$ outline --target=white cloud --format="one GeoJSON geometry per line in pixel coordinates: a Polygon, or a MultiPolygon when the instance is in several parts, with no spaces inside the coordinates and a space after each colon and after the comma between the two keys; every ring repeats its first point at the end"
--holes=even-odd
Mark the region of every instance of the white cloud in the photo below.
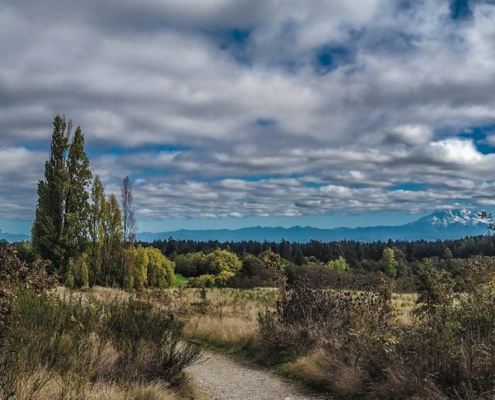
{"type": "MultiPolygon", "coordinates": [[[[481,153],[475,142],[459,136],[477,126],[495,124],[495,48],[494,5],[476,3],[471,20],[462,24],[449,20],[449,3],[442,0],[406,4],[381,0],[357,1],[221,0],[200,3],[147,0],[140,2],[110,0],[70,3],[53,0],[26,3],[8,0],[0,10],[2,68],[0,72],[0,141],[9,150],[1,150],[0,203],[9,204],[7,214],[15,217],[28,215],[36,200],[35,191],[49,146],[52,117],[60,112],[82,126],[94,172],[101,175],[107,191],[118,193],[123,176],[135,176],[136,203],[140,218],[292,215],[379,210],[421,210],[445,206],[458,200],[482,204],[494,189],[489,183],[495,164],[494,156],[481,153]],[[408,183],[423,185],[424,190],[394,190],[408,183]]],[[[495,148],[495,139],[489,135],[483,142],[495,148]]]]}
{"type": "Polygon", "coordinates": [[[426,147],[426,155],[431,157],[435,161],[456,164],[472,164],[480,162],[484,156],[477,150],[472,141],[468,140],[448,139],[448,140],[433,142],[426,147]]]}

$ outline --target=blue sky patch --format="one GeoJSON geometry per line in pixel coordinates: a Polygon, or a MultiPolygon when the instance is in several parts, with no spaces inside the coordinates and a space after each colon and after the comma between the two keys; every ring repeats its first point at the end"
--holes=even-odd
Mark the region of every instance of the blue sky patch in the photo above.
{"type": "Polygon", "coordinates": [[[472,14],[469,5],[469,0],[451,0],[450,7],[450,12],[451,18],[455,20],[464,19],[471,17],[472,14]]]}
{"type": "Polygon", "coordinates": [[[107,147],[103,146],[95,147],[86,147],[85,149],[87,153],[90,158],[99,156],[104,155],[116,155],[118,156],[129,155],[147,152],[151,152],[155,154],[162,152],[182,152],[191,150],[191,148],[183,146],[152,145],[145,145],[131,148],[121,147],[107,147]]]}
{"type": "Polygon", "coordinates": [[[277,121],[273,119],[260,118],[255,121],[255,123],[256,125],[264,128],[272,127],[276,125],[277,123],[277,121]]]}
{"type": "Polygon", "coordinates": [[[316,52],[314,56],[314,63],[315,69],[319,74],[324,75],[337,69],[339,66],[351,63],[353,59],[353,53],[347,48],[343,46],[329,46],[320,47],[316,52]]]}
{"type": "Polygon", "coordinates": [[[420,191],[425,190],[427,189],[427,185],[418,183],[408,182],[410,183],[404,183],[391,186],[388,189],[392,191],[404,190],[405,191],[420,191]]]}
{"type": "Polygon", "coordinates": [[[212,33],[213,35],[219,43],[220,49],[225,50],[231,47],[241,48],[247,44],[251,35],[251,29],[242,29],[236,28],[229,30],[220,30],[212,33]]]}
{"type": "Polygon", "coordinates": [[[483,154],[490,154],[495,153],[495,146],[488,144],[486,140],[488,136],[495,135],[495,125],[487,125],[485,126],[481,126],[469,129],[459,135],[460,138],[473,140],[474,143],[478,151],[483,154]]]}

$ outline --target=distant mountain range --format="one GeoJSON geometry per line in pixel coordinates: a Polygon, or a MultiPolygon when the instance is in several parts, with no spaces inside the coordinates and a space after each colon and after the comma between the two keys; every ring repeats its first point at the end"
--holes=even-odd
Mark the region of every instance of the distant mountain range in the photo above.
{"type": "MultiPolygon", "coordinates": [[[[155,233],[143,232],[137,234],[138,240],[148,242],[167,239],[171,237],[178,240],[187,240],[200,241],[217,240],[221,242],[251,240],[261,242],[265,240],[272,242],[279,242],[283,239],[293,242],[305,243],[311,240],[324,241],[354,240],[364,242],[395,240],[422,240],[433,241],[439,239],[456,239],[468,236],[484,235],[488,233],[486,221],[481,220],[474,212],[464,209],[450,210],[437,211],[416,221],[400,226],[384,226],[349,228],[322,229],[311,227],[303,227],[297,226],[289,228],[275,227],[252,227],[233,230],[226,229],[210,230],[183,230],[159,232],[155,233]]],[[[22,240],[29,240],[29,235],[16,235],[0,232],[0,240],[4,239],[10,242],[18,242],[22,240]]]]}
{"type": "Polygon", "coordinates": [[[178,240],[187,240],[200,241],[217,240],[221,242],[251,240],[261,242],[265,240],[272,242],[279,242],[283,239],[293,242],[305,243],[311,240],[324,241],[354,240],[364,242],[395,240],[422,240],[433,241],[439,239],[455,239],[470,236],[484,235],[488,233],[486,221],[481,220],[474,212],[465,209],[437,211],[416,221],[400,226],[384,226],[349,228],[322,229],[311,227],[303,227],[297,226],[289,228],[275,227],[252,227],[233,230],[224,229],[212,230],[183,230],[153,233],[147,232],[138,233],[138,239],[147,242],[167,239],[171,237],[178,240]]]}
{"type": "Polygon", "coordinates": [[[19,234],[12,234],[1,232],[0,233],[0,240],[5,240],[12,243],[17,242],[30,240],[30,236],[29,235],[19,234]]]}

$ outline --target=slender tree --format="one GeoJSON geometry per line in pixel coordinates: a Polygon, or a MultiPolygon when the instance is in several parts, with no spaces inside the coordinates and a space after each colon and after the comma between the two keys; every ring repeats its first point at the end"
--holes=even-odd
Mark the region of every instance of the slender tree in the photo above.
{"type": "MultiPolygon", "coordinates": [[[[135,244],[136,236],[136,222],[133,209],[132,208],[133,199],[132,186],[128,176],[125,176],[121,189],[122,203],[122,215],[123,241],[122,243],[125,251],[130,245],[135,244]]],[[[122,257],[121,270],[121,284],[123,288],[125,285],[125,277],[128,272],[127,257],[122,257]]]]}
{"type": "Polygon", "coordinates": [[[133,209],[132,207],[133,203],[133,197],[132,186],[128,176],[126,176],[123,181],[123,184],[121,188],[122,202],[122,215],[123,237],[123,241],[124,247],[127,247],[130,243],[134,243],[136,239],[136,222],[133,209]]]}
{"type": "Polygon", "coordinates": [[[52,269],[59,271],[65,258],[65,248],[61,244],[61,238],[63,231],[64,223],[65,197],[68,178],[67,170],[65,165],[67,152],[69,147],[68,139],[70,132],[64,119],[58,114],[54,120],[53,124],[54,128],[52,136],[51,145],[50,158],[45,164],[45,180],[38,182],[38,199],[35,219],[32,229],[32,241],[34,247],[41,257],[52,262],[52,269]]]}
{"type": "Polygon", "coordinates": [[[103,217],[104,207],[106,201],[104,193],[104,188],[99,175],[96,175],[93,182],[91,193],[91,200],[89,225],[88,229],[90,241],[89,252],[89,279],[91,287],[101,278],[102,260],[102,252],[104,233],[103,217]]]}
{"type": "Polygon", "coordinates": [[[86,189],[91,179],[91,172],[89,168],[89,160],[84,150],[84,136],[79,126],[77,129],[73,140],[70,144],[71,130],[72,126],[71,122],[66,123],[65,119],[58,114],[53,121],[54,128],[51,141],[50,158],[45,164],[45,179],[38,182],[38,199],[35,219],[32,229],[32,240],[34,249],[42,258],[52,261],[52,270],[65,275],[68,271],[69,259],[82,256],[87,244],[87,225],[89,209],[88,196],[86,189]]]}
{"type": "Polygon", "coordinates": [[[89,159],[84,150],[84,137],[79,126],[75,132],[74,137],[69,149],[66,168],[68,176],[68,185],[66,189],[64,228],[64,233],[63,237],[65,242],[66,254],[68,258],[76,258],[83,254],[87,248],[88,244],[88,229],[90,212],[89,195],[87,190],[92,178],[92,174],[89,168],[89,159]]]}
{"type": "Polygon", "coordinates": [[[122,282],[123,278],[123,273],[119,270],[118,265],[123,263],[122,245],[123,239],[122,216],[118,201],[115,195],[111,194],[108,200],[103,203],[103,214],[102,218],[103,230],[102,265],[102,284],[109,285],[118,282],[122,282]]]}

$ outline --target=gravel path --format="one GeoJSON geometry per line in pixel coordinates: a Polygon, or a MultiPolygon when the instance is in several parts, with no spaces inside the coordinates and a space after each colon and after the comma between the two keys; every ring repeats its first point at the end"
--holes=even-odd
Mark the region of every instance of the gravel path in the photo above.
{"type": "Polygon", "coordinates": [[[329,399],[325,396],[312,394],[305,391],[289,381],[269,371],[244,365],[223,356],[207,353],[201,360],[186,369],[192,379],[192,383],[198,399],[211,400],[316,400],[329,399]]]}

